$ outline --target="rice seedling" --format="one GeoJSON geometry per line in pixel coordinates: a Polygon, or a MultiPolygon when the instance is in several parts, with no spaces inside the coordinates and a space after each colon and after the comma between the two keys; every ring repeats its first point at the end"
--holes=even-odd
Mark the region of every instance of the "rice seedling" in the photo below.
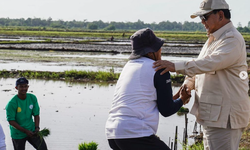
{"type": "Polygon", "coordinates": [[[182,107],[177,111],[177,115],[180,116],[186,114],[184,113],[189,113],[189,109],[184,107],[182,107]]]}
{"type": "Polygon", "coordinates": [[[97,150],[98,144],[92,141],[93,142],[87,143],[85,143],[85,142],[78,145],[78,149],[81,150],[97,150]]]}
{"type": "Polygon", "coordinates": [[[45,137],[46,137],[50,135],[50,130],[47,128],[45,128],[36,133],[36,135],[40,138],[41,142],[39,146],[38,145],[38,150],[41,145],[45,137]]]}
{"type": "Polygon", "coordinates": [[[37,134],[41,139],[50,135],[50,130],[47,128],[43,128],[45,129],[40,130],[37,134]]]}

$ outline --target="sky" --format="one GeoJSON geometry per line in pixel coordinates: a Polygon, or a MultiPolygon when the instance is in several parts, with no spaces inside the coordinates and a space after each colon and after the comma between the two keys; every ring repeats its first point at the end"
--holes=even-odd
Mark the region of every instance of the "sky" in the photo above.
{"type": "MultiPolygon", "coordinates": [[[[193,13],[199,10],[199,7],[202,0],[0,0],[0,18],[12,18],[10,19],[23,18],[25,19],[30,18],[36,18],[47,19],[50,17],[54,20],[59,20],[70,21],[74,20],[81,21],[87,20],[88,21],[96,21],[101,20],[105,22],[109,22],[113,21],[118,22],[135,22],[139,20],[143,21],[145,23],[158,23],[162,21],[168,21],[172,22],[174,21],[183,23],[185,21],[189,21],[200,22],[200,18],[191,19],[190,16],[193,13]]],[[[231,10],[232,20],[233,24],[238,28],[239,22],[243,27],[247,26],[250,19],[250,0],[226,0],[231,10]]]]}

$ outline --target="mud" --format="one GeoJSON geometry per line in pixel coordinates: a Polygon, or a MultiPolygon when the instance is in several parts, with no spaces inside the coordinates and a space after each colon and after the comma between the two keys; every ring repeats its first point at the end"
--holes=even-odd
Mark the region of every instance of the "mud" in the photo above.
{"type": "MultiPolygon", "coordinates": [[[[51,50],[79,52],[101,52],[120,53],[131,53],[131,46],[129,45],[123,45],[99,44],[82,44],[62,43],[54,44],[50,43],[45,43],[41,44],[34,43],[30,44],[0,44],[0,49],[13,49],[32,50],[51,50]]],[[[201,47],[180,47],[176,46],[176,47],[163,46],[162,49],[162,53],[165,54],[185,55],[196,55],[200,53],[201,47]]]]}
{"type": "MultiPolygon", "coordinates": [[[[64,38],[52,37],[30,37],[4,36],[0,36],[0,42],[2,38],[2,40],[5,41],[9,39],[10,40],[22,40],[39,41],[47,39],[49,39],[52,41],[60,41],[69,42],[67,43],[42,43],[20,44],[0,44],[0,49],[10,49],[33,50],[41,50],[46,51],[50,50],[59,51],[82,52],[98,52],[121,53],[130,53],[131,51],[131,47],[130,42],[127,38],[126,40],[122,39],[117,39],[113,42],[106,39],[100,38],[74,38],[68,37],[64,38]],[[80,44],[77,42],[82,40],[102,40],[102,42],[96,42],[82,43],[80,44]]],[[[189,41],[169,41],[165,42],[162,48],[162,54],[183,55],[198,55],[200,52],[204,43],[200,43],[189,41]]],[[[249,45],[246,45],[247,49],[247,52],[250,53],[250,50],[249,45]]]]}

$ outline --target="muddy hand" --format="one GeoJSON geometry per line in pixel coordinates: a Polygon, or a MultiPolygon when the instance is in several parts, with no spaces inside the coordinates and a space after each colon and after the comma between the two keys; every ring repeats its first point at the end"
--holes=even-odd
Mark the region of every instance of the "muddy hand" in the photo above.
{"type": "Polygon", "coordinates": [[[183,84],[179,89],[177,93],[173,96],[174,101],[175,100],[180,97],[180,94],[183,87],[183,84]]]}
{"type": "Polygon", "coordinates": [[[174,72],[175,72],[175,67],[174,63],[173,63],[169,61],[163,60],[159,60],[153,63],[154,64],[153,68],[157,68],[154,70],[157,71],[161,69],[165,69],[161,72],[161,76],[162,75],[167,72],[169,71],[174,72]]]}
{"type": "Polygon", "coordinates": [[[180,97],[182,100],[184,105],[188,103],[190,99],[191,95],[190,91],[189,93],[187,87],[184,83],[184,85],[183,85],[180,93],[180,97]]]}

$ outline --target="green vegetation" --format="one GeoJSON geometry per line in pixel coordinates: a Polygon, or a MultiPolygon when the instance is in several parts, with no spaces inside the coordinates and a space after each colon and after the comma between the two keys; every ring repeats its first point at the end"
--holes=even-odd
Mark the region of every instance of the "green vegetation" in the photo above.
{"type": "MultiPolygon", "coordinates": [[[[24,70],[26,71],[17,70],[13,71],[1,70],[0,73],[0,77],[9,78],[25,77],[31,79],[50,79],[57,80],[76,81],[81,81],[85,82],[90,81],[100,82],[101,81],[110,82],[114,82],[118,80],[120,73],[114,73],[114,69],[110,69],[110,72],[100,71],[96,72],[92,71],[82,71],[72,70],[61,72],[38,71],[24,70]]],[[[179,80],[181,77],[184,79],[184,77],[183,75],[178,75],[179,78],[172,78],[176,76],[174,75],[175,76],[171,76],[173,82],[178,83],[182,83],[183,80],[179,80]],[[176,81],[175,79],[179,79],[176,81]]]]}
{"type": "Polygon", "coordinates": [[[98,25],[94,23],[89,23],[87,26],[88,29],[93,30],[97,30],[98,29],[98,25]]]}
{"type": "Polygon", "coordinates": [[[189,109],[184,107],[182,107],[178,110],[177,115],[180,116],[181,116],[185,114],[189,113],[189,109]]]}
{"type": "Polygon", "coordinates": [[[39,149],[42,143],[42,140],[44,140],[44,138],[50,135],[50,130],[48,128],[44,128],[44,129],[39,131],[37,134],[37,136],[39,136],[41,140],[41,142],[39,146],[39,149]]]}
{"type": "Polygon", "coordinates": [[[93,32],[83,31],[79,32],[69,31],[37,31],[25,30],[13,28],[12,29],[0,28],[0,35],[15,36],[24,36],[41,37],[53,37],[60,38],[58,37],[65,38],[63,37],[71,38],[73,37],[78,38],[91,37],[96,38],[94,37],[103,38],[110,38],[112,35],[116,37],[121,37],[122,35],[122,33],[118,32],[112,33],[114,32],[97,32],[99,31],[93,32]]]}
{"type": "MultiPolygon", "coordinates": [[[[101,71],[93,72],[95,71],[84,71],[70,70],[62,72],[39,71],[23,70],[25,71],[18,70],[10,71],[4,70],[0,70],[0,77],[7,78],[11,78],[24,77],[32,79],[49,79],[58,80],[75,81],[79,81],[86,82],[90,81],[97,82],[103,82],[101,81],[108,82],[115,82],[118,80],[120,73],[114,73],[114,69],[112,67],[109,72],[101,71]]],[[[179,84],[183,83],[185,77],[181,74],[177,75],[171,75],[171,79],[173,84],[179,84]]],[[[187,111],[184,109],[180,109],[180,111],[187,111]]],[[[249,78],[250,80],[250,76],[249,74],[249,78]]],[[[250,72],[247,73],[250,74],[250,72]]]]}
{"type": "Polygon", "coordinates": [[[62,72],[58,72],[38,71],[32,71],[28,70],[24,71],[16,70],[18,71],[11,71],[4,70],[0,71],[0,77],[8,78],[27,77],[25,78],[36,79],[53,79],[58,80],[77,81],[85,81],[83,82],[92,81],[100,81],[113,82],[117,80],[120,74],[112,72],[97,71],[99,72],[87,71],[79,71],[73,70],[62,72]]]}
{"type": "Polygon", "coordinates": [[[189,111],[189,109],[184,107],[182,107],[177,111],[183,113],[188,113],[189,111]]]}
{"type": "MultiPolygon", "coordinates": [[[[51,16],[48,19],[35,18],[31,18],[23,19],[25,18],[16,19],[4,18],[0,18],[0,26],[7,27],[27,27],[27,28],[31,27],[35,27],[40,30],[53,30],[57,29],[62,30],[67,30],[71,29],[76,30],[94,30],[99,29],[104,30],[109,26],[111,25],[115,27],[114,29],[121,30],[137,30],[139,29],[148,27],[156,31],[206,31],[201,23],[191,22],[186,21],[183,23],[174,21],[174,22],[167,21],[163,21],[158,23],[152,22],[154,23],[144,23],[143,21],[139,20],[136,22],[103,22],[102,20],[90,22],[86,21],[88,20],[80,21],[72,20],[74,21],[52,20],[51,16]]],[[[240,23],[239,24],[238,30],[242,32],[246,32],[250,33],[250,20],[247,27],[242,27],[240,23]]]]}
{"type": "Polygon", "coordinates": [[[80,150],[97,150],[98,144],[94,142],[86,143],[85,142],[80,144],[79,143],[78,148],[80,150]]]}
{"type": "MultiPolygon", "coordinates": [[[[24,70],[26,71],[17,70],[13,71],[1,70],[0,73],[0,77],[9,78],[26,77],[32,79],[51,79],[58,80],[77,81],[85,81],[83,82],[92,81],[100,81],[113,82],[117,80],[118,80],[120,73],[114,73],[114,69],[110,69],[110,72],[100,71],[96,72],[92,71],[82,71],[72,70],[61,72],[38,71],[24,70]]],[[[179,79],[176,81],[177,78],[173,78],[173,76],[171,76],[173,82],[178,83],[182,83],[182,80],[179,80],[179,79]]],[[[184,78],[184,76],[183,75],[179,75],[178,74],[179,78],[184,78]]]]}
{"type": "Polygon", "coordinates": [[[183,83],[185,78],[185,76],[181,74],[174,74],[176,75],[171,75],[171,79],[173,83],[183,83]]]}
{"type": "Polygon", "coordinates": [[[37,133],[38,135],[41,139],[50,135],[50,130],[47,128],[45,128],[41,130],[37,133]]]}
{"type": "MultiPolygon", "coordinates": [[[[64,30],[40,30],[35,27],[29,27],[31,28],[23,27],[1,27],[0,25],[0,35],[9,36],[20,36],[33,37],[37,37],[45,41],[31,41],[27,40],[21,41],[1,41],[0,44],[11,43],[9,44],[18,43],[66,43],[70,41],[60,40],[55,41],[50,38],[94,38],[98,40],[86,40],[74,41],[77,43],[84,43],[94,41],[103,41],[110,38],[112,36],[116,39],[127,39],[137,30],[121,31],[114,31],[116,27],[113,25],[109,25],[111,26],[107,26],[104,30],[78,30],[76,31],[72,29],[64,30]]],[[[207,37],[205,32],[197,31],[193,32],[189,31],[155,31],[155,34],[159,37],[165,39],[165,41],[181,41],[185,43],[202,43],[206,41],[207,37]]],[[[250,42],[250,34],[248,33],[242,33],[243,37],[248,45],[250,42]]]]}
{"type": "MultiPolygon", "coordinates": [[[[194,144],[190,146],[187,146],[187,150],[204,150],[204,146],[203,143],[196,143],[198,144],[194,144]]],[[[186,150],[186,148],[182,149],[185,150],[186,150]]]]}
{"type": "Polygon", "coordinates": [[[116,29],[114,25],[110,24],[110,25],[104,28],[104,30],[115,30],[116,29]]]}
{"type": "Polygon", "coordinates": [[[148,27],[156,31],[156,30],[161,31],[206,31],[201,23],[189,22],[185,21],[184,23],[178,22],[163,21],[159,23],[144,23],[143,21],[139,20],[136,22],[103,22],[102,20],[90,22],[86,21],[88,20],[80,21],[75,21],[77,20],[70,21],[56,20],[52,20],[52,18],[45,19],[35,18],[29,18],[25,19],[23,18],[19,19],[1,18],[0,19],[0,26],[9,27],[14,27],[12,26],[21,27],[35,27],[40,29],[38,30],[48,30],[55,29],[66,30],[70,29],[79,30],[94,30],[98,29],[105,30],[108,26],[112,25],[118,30],[137,30],[139,29],[148,27]]]}
{"type": "Polygon", "coordinates": [[[73,41],[71,42],[60,40],[44,39],[43,41],[37,41],[35,40],[31,41],[27,40],[13,41],[0,41],[0,44],[24,44],[39,43],[71,43],[84,44],[92,42],[102,42],[106,40],[87,40],[73,41]]]}

